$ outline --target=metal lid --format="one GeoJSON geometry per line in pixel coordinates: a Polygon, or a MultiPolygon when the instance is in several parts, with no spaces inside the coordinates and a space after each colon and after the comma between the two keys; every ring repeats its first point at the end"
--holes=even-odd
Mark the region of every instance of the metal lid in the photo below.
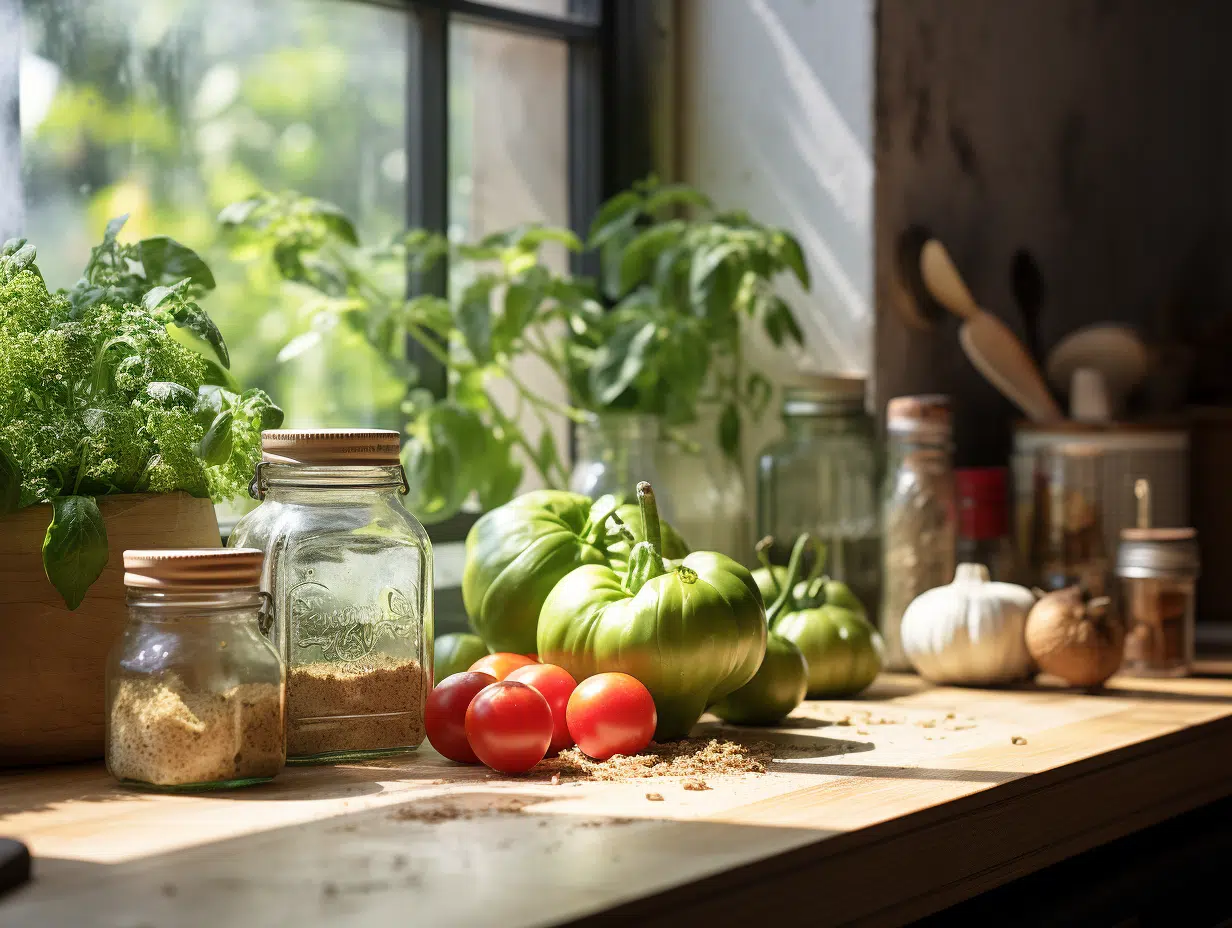
{"type": "Polygon", "coordinates": [[[782,410],[784,416],[809,416],[850,415],[862,413],[864,409],[865,379],[860,377],[834,376],[823,376],[812,379],[810,383],[785,387],[782,410]]]}
{"type": "Polygon", "coordinates": [[[263,552],[255,549],[204,549],[128,550],[124,552],[125,586],[135,589],[219,590],[255,588],[259,586],[264,558],[263,552]]]}
{"type": "Polygon", "coordinates": [[[320,430],[267,430],[262,433],[263,462],[275,464],[294,464],[324,466],[398,466],[400,451],[400,435],[397,431],[372,429],[324,429],[320,430]]]}
{"type": "Polygon", "coordinates": [[[948,436],[951,430],[951,405],[950,396],[943,394],[930,394],[897,397],[889,400],[886,408],[887,430],[895,434],[929,434],[943,437],[948,436]]]}
{"type": "Polygon", "coordinates": [[[1201,564],[1195,529],[1190,528],[1128,528],[1122,530],[1117,559],[1116,571],[1118,576],[1132,578],[1196,577],[1201,564]]]}

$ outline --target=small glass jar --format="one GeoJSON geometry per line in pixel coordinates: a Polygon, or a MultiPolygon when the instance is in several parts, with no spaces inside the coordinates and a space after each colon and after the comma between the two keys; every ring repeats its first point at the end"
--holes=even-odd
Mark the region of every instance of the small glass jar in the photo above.
{"type": "Polygon", "coordinates": [[[1019,583],[1017,564],[1009,526],[1008,473],[1006,468],[996,467],[955,469],[955,480],[958,518],[957,539],[957,563],[974,563],[986,566],[993,581],[1019,583]]]}
{"type": "Polygon", "coordinates": [[[427,533],[401,502],[407,490],[397,432],[380,430],[296,431],[282,430],[263,432],[263,458],[249,491],[262,503],[237,524],[228,543],[265,550],[267,558],[261,586],[271,594],[275,614],[271,635],[287,667],[287,763],[321,763],[370,758],[414,750],[424,739],[424,709],[432,681],[433,623],[433,561],[427,533]]]}
{"type": "Polygon", "coordinates": [[[887,469],[882,500],[882,594],[880,624],[885,646],[884,666],[891,670],[907,670],[911,666],[902,649],[900,631],[903,612],[920,593],[949,583],[955,574],[956,526],[955,485],[951,454],[951,419],[949,397],[939,395],[895,397],[887,404],[887,469]]]}
{"type": "Polygon", "coordinates": [[[1191,528],[1166,529],[1139,528],[1122,530],[1116,566],[1127,627],[1123,673],[1141,676],[1186,676],[1191,670],[1194,658],[1196,582],[1199,574],[1199,554],[1195,531],[1191,528]]]}
{"type": "MultiPolygon", "coordinates": [[[[659,418],[647,414],[627,413],[607,413],[590,416],[587,422],[578,424],[575,434],[577,455],[571,471],[569,489],[593,498],[609,494],[617,494],[632,499],[637,482],[646,481],[657,487],[663,486],[658,467],[660,425],[659,418]]],[[[660,514],[670,522],[674,509],[669,494],[661,493],[660,514]]]]}
{"type": "Polygon", "coordinates": [[[123,553],[130,619],[109,656],[106,675],[106,762],[109,772],[124,784],[172,791],[228,788],[266,782],[284,766],[284,676],[282,663],[260,627],[270,618],[259,588],[263,557],[260,551],[243,549],[191,549],[187,550],[130,550],[123,553]]]}
{"type": "Polygon", "coordinates": [[[847,584],[867,609],[875,609],[879,601],[880,555],[878,483],[878,465],[873,421],[864,408],[864,380],[857,378],[823,377],[814,386],[785,389],[782,416],[786,435],[764,449],[758,459],[757,536],[775,538],[771,560],[785,565],[794,540],[801,532],[809,532],[827,546],[826,572],[847,584]]]}
{"type": "Polygon", "coordinates": [[[1078,584],[1092,597],[1108,594],[1108,560],[1103,537],[1101,472],[1102,454],[1098,447],[1082,443],[1065,443],[1043,452],[1041,471],[1043,478],[1040,488],[1043,498],[1035,507],[1036,527],[1034,535],[1035,550],[1033,556],[1034,582],[1045,590],[1051,591],[1078,584]]]}

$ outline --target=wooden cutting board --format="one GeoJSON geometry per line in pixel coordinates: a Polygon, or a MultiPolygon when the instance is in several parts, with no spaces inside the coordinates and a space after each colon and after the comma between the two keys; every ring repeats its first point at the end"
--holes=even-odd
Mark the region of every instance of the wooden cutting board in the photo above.
{"type": "Polygon", "coordinates": [[[0,833],[26,841],[35,857],[34,882],[0,901],[0,924],[158,926],[412,924],[517,926],[560,923],[615,912],[655,925],[762,923],[807,910],[812,924],[897,925],[1232,792],[1232,679],[1215,677],[1165,681],[1119,679],[1099,696],[1046,687],[991,691],[926,686],[912,676],[885,674],[863,700],[806,703],[778,730],[738,730],[703,721],[698,734],[775,743],[769,773],[705,778],[707,790],[688,790],[680,780],[601,782],[508,777],[447,762],[426,747],[405,760],[287,770],[268,786],[227,793],[173,796],[122,791],[97,765],[0,774],[0,833]]]}

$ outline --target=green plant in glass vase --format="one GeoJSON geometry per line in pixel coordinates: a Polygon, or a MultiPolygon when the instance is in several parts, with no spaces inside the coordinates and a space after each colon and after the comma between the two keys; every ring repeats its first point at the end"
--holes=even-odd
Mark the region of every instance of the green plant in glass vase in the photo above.
{"type": "Polygon", "coordinates": [[[775,347],[803,343],[802,332],[790,308],[773,287],[775,277],[791,273],[806,290],[811,281],[800,243],[788,231],[758,223],[745,212],[719,212],[703,193],[686,185],[661,183],[652,177],[606,201],[592,224],[588,245],[600,254],[602,294],[611,307],[603,315],[582,317],[568,348],[568,381],[577,405],[597,411],[620,410],[652,414],[670,429],[695,422],[707,409],[717,413],[717,444],[733,459],[738,455],[744,415],[761,416],[772,396],[772,385],[765,375],[749,366],[743,350],[742,324],[746,320],[758,321],[775,347]]]}
{"type": "Polygon", "coordinates": [[[351,326],[374,347],[395,376],[407,383],[404,461],[411,489],[407,504],[425,524],[443,521],[457,512],[473,493],[484,510],[509,500],[521,482],[526,460],[548,487],[564,487],[569,475],[550,426],[554,416],[580,421],[585,414],[571,405],[552,401],[527,384],[514,361],[533,354],[562,379],[568,366],[563,330],[583,331],[598,323],[604,312],[588,285],[550,270],[540,257],[542,247],[553,242],[575,252],[582,246],[572,231],[530,224],[486,237],[475,245],[452,245],[442,236],[416,229],[379,245],[361,245],[353,225],[331,204],[295,193],[265,193],[224,208],[219,220],[233,231],[234,253],[243,260],[271,260],[310,323],[308,331],[290,341],[278,355],[283,362],[313,348],[337,326],[351,326]],[[448,258],[451,276],[450,297],[431,294],[407,295],[406,274],[426,276],[448,258]],[[445,370],[444,390],[431,390],[421,360],[424,354],[445,370]],[[511,383],[515,399],[509,410],[496,399],[496,387],[511,383]],[[528,410],[542,428],[533,442],[524,426],[528,410]]]}

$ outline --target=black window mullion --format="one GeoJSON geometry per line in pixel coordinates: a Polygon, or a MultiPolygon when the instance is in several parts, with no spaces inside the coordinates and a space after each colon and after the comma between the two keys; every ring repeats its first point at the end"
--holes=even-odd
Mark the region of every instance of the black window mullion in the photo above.
{"type": "MultiPolygon", "coordinates": [[[[443,9],[430,5],[417,5],[409,19],[407,78],[407,129],[406,148],[408,163],[407,218],[409,226],[447,234],[448,218],[448,15],[443,9]]],[[[439,396],[445,395],[446,381],[444,368],[418,342],[411,342],[410,357],[419,369],[419,385],[439,396]]],[[[447,295],[448,266],[441,261],[430,273],[410,276],[409,287],[410,293],[447,295]]]]}

